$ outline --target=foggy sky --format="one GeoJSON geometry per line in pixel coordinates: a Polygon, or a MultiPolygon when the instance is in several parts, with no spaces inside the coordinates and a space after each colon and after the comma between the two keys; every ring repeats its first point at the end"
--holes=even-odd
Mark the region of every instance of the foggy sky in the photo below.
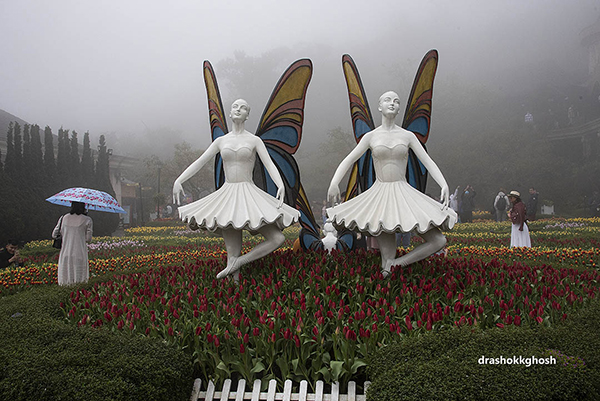
{"type": "MultiPolygon", "coordinates": [[[[298,58],[310,57],[314,64],[314,75],[307,97],[307,119],[331,119],[325,125],[351,127],[341,66],[341,54],[350,53],[357,62],[372,104],[383,90],[409,91],[411,87],[395,87],[395,83],[379,82],[392,66],[413,60],[411,80],[421,57],[432,47],[441,52],[437,80],[456,75],[483,82],[493,90],[515,90],[511,77],[539,64],[539,60],[549,60],[566,69],[582,66],[583,54],[578,33],[600,17],[600,6],[597,0],[398,1],[379,1],[349,0],[341,1],[301,0],[209,1],[191,0],[167,2],[160,1],[0,0],[0,108],[31,123],[51,126],[56,131],[61,126],[82,133],[89,130],[92,136],[113,132],[119,135],[132,135],[163,126],[183,131],[181,136],[195,147],[206,147],[210,140],[206,97],[202,74],[202,61],[208,58],[214,65],[242,49],[248,56],[257,57],[273,48],[290,47],[290,58],[282,61],[281,71],[264,79],[272,84],[261,94],[238,94],[221,87],[225,109],[239,96],[246,98],[255,110],[247,128],[254,129],[269,94],[284,68],[298,58]]],[[[537,71],[529,71],[532,78],[537,71]]]]}

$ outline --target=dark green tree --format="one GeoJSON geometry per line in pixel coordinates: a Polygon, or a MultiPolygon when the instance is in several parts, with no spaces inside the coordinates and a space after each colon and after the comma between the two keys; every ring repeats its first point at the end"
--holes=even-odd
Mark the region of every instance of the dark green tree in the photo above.
{"type": "Polygon", "coordinates": [[[86,132],[84,135],[82,156],[81,161],[81,169],[85,185],[89,186],[93,186],[95,181],[94,174],[94,162],[92,157],[92,153],[90,143],[89,132],[86,132]]]}
{"type": "Polygon", "coordinates": [[[68,134],[68,130],[64,130],[61,126],[58,133],[58,149],[56,162],[57,164],[57,172],[59,177],[65,178],[70,176],[69,167],[69,156],[70,150],[68,134]]]}
{"type": "Polygon", "coordinates": [[[53,136],[51,128],[48,126],[46,126],[44,132],[44,170],[47,177],[52,179],[55,178],[56,172],[56,163],[54,153],[53,136]]]}
{"type": "Polygon", "coordinates": [[[23,148],[22,144],[22,140],[21,127],[19,123],[15,122],[14,125],[13,136],[14,146],[13,151],[14,149],[14,162],[15,170],[13,174],[13,178],[18,179],[21,177],[22,173],[23,163],[22,148],[23,148]]]}
{"type": "Polygon", "coordinates": [[[23,128],[23,147],[22,162],[23,176],[28,179],[30,179],[32,175],[32,157],[31,148],[30,125],[26,123],[23,128]]]}
{"type": "Polygon", "coordinates": [[[31,139],[31,166],[33,174],[37,177],[41,176],[43,169],[43,160],[42,147],[40,133],[40,128],[37,124],[32,126],[30,131],[31,139]]]}
{"type": "Polygon", "coordinates": [[[15,160],[14,139],[14,123],[10,121],[6,138],[7,146],[4,171],[8,177],[12,177],[16,172],[17,169],[15,160]]]}
{"type": "MultiPolygon", "coordinates": [[[[98,154],[98,158],[96,164],[96,183],[95,188],[108,193],[113,196],[115,196],[110,180],[109,162],[110,152],[107,148],[106,143],[105,136],[101,135],[99,139],[98,154]]],[[[90,216],[94,221],[94,235],[100,236],[105,235],[111,235],[116,229],[119,223],[119,215],[113,213],[99,212],[90,212],[90,216]]]]}
{"type": "Polygon", "coordinates": [[[99,139],[98,152],[98,157],[96,163],[96,184],[99,189],[108,188],[110,187],[109,168],[109,157],[108,150],[106,144],[105,136],[101,135],[99,139]]]}
{"type": "Polygon", "coordinates": [[[70,143],[69,162],[69,166],[70,176],[72,180],[75,185],[82,185],[81,179],[82,181],[81,163],[79,157],[78,140],[76,131],[72,131],[71,136],[70,143]]]}

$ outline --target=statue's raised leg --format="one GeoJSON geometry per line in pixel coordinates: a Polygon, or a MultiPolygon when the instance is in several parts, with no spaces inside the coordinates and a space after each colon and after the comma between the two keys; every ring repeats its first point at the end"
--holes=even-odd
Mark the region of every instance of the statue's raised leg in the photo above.
{"type": "MultiPolygon", "coordinates": [[[[229,249],[228,247],[228,266],[217,275],[218,280],[238,271],[242,266],[253,261],[261,258],[269,254],[282,245],[285,239],[285,237],[279,228],[275,224],[271,224],[261,227],[258,231],[266,240],[259,244],[246,254],[238,257],[232,257],[230,264],[229,249]]],[[[241,231],[237,230],[240,232],[239,237],[239,250],[237,254],[238,256],[241,252],[241,231]]],[[[225,231],[223,235],[225,239],[225,231]]],[[[226,241],[226,247],[227,245],[227,238],[226,241]]]]}
{"type": "Polygon", "coordinates": [[[418,234],[423,238],[424,243],[399,258],[395,258],[396,248],[395,235],[384,233],[377,237],[382,257],[382,273],[386,278],[391,272],[391,266],[405,266],[421,260],[443,249],[446,244],[446,238],[438,227],[434,227],[422,234],[418,234]]]}

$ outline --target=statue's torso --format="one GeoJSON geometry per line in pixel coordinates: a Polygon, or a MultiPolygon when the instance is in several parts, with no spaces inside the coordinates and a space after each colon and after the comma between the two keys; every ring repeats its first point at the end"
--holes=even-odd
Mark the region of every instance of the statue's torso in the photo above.
{"type": "Polygon", "coordinates": [[[405,175],[407,166],[409,139],[408,135],[415,135],[410,132],[400,129],[390,131],[374,131],[369,146],[372,152],[373,163],[377,179],[384,182],[402,181],[406,180],[405,175]]]}
{"type": "Polygon", "coordinates": [[[252,178],[256,155],[256,149],[250,141],[246,141],[242,136],[238,138],[228,138],[222,143],[220,153],[223,160],[223,165],[226,182],[232,183],[245,182],[252,182],[252,178]]]}

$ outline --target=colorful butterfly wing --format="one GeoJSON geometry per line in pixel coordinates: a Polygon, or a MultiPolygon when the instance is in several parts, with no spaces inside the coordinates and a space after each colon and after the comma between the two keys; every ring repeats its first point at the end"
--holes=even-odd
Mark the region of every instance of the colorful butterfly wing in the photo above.
{"type": "Polygon", "coordinates": [[[271,143],[285,150],[290,154],[294,154],[298,148],[301,139],[304,114],[305,97],[312,74],[312,62],[308,59],[301,59],[293,63],[283,74],[273,91],[261,118],[257,134],[267,143],[271,143]]]}
{"type": "MultiPolygon", "coordinates": [[[[302,248],[315,250],[323,248],[319,233],[319,227],[315,219],[305,192],[301,184],[299,169],[293,155],[297,150],[301,140],[306,92],[312,75],[312,62],[307,59],[301,59],[293,63],[284,73],[273,90],[259,124],[257,134],[264,142],[268,152],[280,173],[286,187],[284,202],[289,205],[295,207],[300,213],[300,223],[302,228],[300,234],[300,241],[302,248]]],[[[257,160],[254,170],[254,183],[275,197],[278,189],[260,160],[257,160]]]]}
{"type": "Polygon", "coordinates": [[[346,191],[344,197],[344,202],[358,195],[358,163],[355,163],[352,169],[350,174],[346,191]]]}
{"type": "Polygon", "coordinates": [[[300,243],[303,250],[323,250],[323,244],[320,237],[319,230],[319,226],[317,223],[302,185],[300,185],[298,195],[296,199],[296,208],[300,213],[299,221],[302,228],[299,235],[300,243]]]}
{"type": "MultiPolygon", "coordinates": [[[[349,99],[354,135],[357,143],[361,140],[362,136],[368,132],[372,131],[375,127],[364,88],[357,68],[351,56],[346,54],[342,58],[342,65],[346,81],[349,99]]],[[[371,152],[367,151],[354,165],[346,191],[346,200],[358,194],[358,191],[364,191],[370,187],[375,180],[375,173],[372,159],[371,152]]]]}
{"type": "MultiPolygon", "coordinates": [[[[417,72],[408,101],[402,126],[405,129],[413,132],[424,147],[429,137],[433,90],[433,85],[438,63],[438,54],[437,50],[431,50],[424,57],[417,72]]],[[[409,153],[409,159],[406,176],[409,183],[424,193],[427,180],[427,173],[426,169],[411,150],[409,153]]]]}
{"type": "MultiPolygon", "coordinates": [[[[209,61],[204,61],[203,70],[204,79],[207,93],[209,113],[209,117],[211,129],[211,135],[213,141],[219,137],[225,135],[228,131],[223,107],[215,73],[212,66],[209,61]]],[[[225,179],[221,156],[220,154],[215,157],[215,164],[214,168],[215,176],[215,185],[216,189],[220,188],[224,182],[225,179]]]]}
{"type": "Polygon", "coordinates": [[[337,232],[337,237],[338,239],[336,243],[336,249],[340,251],[348,251],[354,249],[355,243],[355,235],[352,231],[345,229],[337,232]]]}
{"type": "MultiPolygon", "coordinates": [[[[312,62],[307,59],[301,59],[293,63],[284,73],[273,90],[259,124],[257,134],[264,142],[269,153],[283,178],[286,188],[286,197],[285,202],[293,206],[298,195],[300,182],[298,167],[292,156],[297,150],[301,140],[304,111],[305,97],[312,74],[312,62]]],[[[254,180],[257,185],[272,195],[276,195],[277,189],[261,162],[258,159],[254,172],[254,180]]]]}
{"type": "MultiPolygon", "coordinates": [[[[264,143],[271,158],[278,169],[284,183],[285,193],[284,202],[294,208],[296,198],[300,187],[300,178],[298,165],[292,155],[288,153],[283,149],[276,146],[270,143],[264,143]]],[[[253,179],[256,185],[268,193],[275,197],[277,193],[277,187],[269,175],[262,162],[258,158],[255,163],[253,174],[253,179]]]]}

